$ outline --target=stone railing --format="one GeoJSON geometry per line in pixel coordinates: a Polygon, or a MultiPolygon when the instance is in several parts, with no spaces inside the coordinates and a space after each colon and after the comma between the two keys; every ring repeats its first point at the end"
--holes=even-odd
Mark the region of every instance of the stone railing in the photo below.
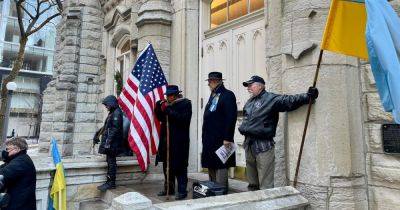
{"type": "MultiPolygon", "coordinates": [[[[96,187],[106,180],[107,164],[104,157],[100,156],[86,156],[88,157],[83,157],[67,159],[62,160],[64,167],[67,189],[67,209],[72,210],[79,209],[79,204],[83,201],[98,199],[101,195],[96,187]]],[[[33,159],[37,172],[36,192],[37,206],[37,210],[43,210],[47,209],[50,181],[50,172],[56,169],[55,168],[51,158],[45,157],[34,157],[33,159]]],[[[117,184],[120,185],[130,184],[143,181],[153,176],[140,171],[137,160],[133,159],[133,157],[121,157],[116,159],[118,167],[117,174],[117,184]]]]}
{"type": "Polygon", "coordinates": [[[306,209],[309,204],[308,200],[301,196],[299,191],[289,186],[285,187],[282,187],[264,190],[249,192],[236,193],[220,196],[172,202],[166,202],[152,205],[151,200],[137,192],[129,192],[115,198],[112,202],[111,210],[132,210],[136,209],[147,210],[187,209],[195,210],[216,209],[228,209],[232,210],[253,209],[306,209]]]}

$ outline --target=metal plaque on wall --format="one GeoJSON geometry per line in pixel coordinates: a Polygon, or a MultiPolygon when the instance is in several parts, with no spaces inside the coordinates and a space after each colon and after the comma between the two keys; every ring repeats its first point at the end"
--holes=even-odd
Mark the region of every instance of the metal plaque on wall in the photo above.
{"type": "Polygon", "coordinates": [[[400,125],[398,124],[383,124],[382,127],[382,133],[383,149],[385,153],[399,153],[400,155],[400,125]]]}

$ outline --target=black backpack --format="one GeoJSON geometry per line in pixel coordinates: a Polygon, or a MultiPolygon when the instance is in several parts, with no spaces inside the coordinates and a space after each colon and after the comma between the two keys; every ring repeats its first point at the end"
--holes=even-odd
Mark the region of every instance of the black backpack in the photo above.
{"type": "Polygon", "coordinates": [[[131,123],[129,119],[123,111],[122,112],[123,125],[122,127],[123,139],[127,141],[128,141],[128,136],[129,132],[130,124],[131,123]]]}

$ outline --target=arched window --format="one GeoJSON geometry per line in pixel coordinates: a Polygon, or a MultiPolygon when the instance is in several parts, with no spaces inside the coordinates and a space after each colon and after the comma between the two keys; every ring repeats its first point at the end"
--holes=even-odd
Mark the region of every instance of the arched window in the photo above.
{"type": "Polygon", "coordinates": [[[116,94],[119,94],[121,89],[123,85],[126,81],[131,71],[134,64],[135,60],[136,53],[131,49],[131,42],[129,38],[129,36],[124,36],[118,43],[116,46],[115,72],[115,79],[114,77],[115,83],[115,89],[114,89],[116,94]]]}
{"type": "Polygon", "coordinates": [[[213,0],[211,2],[210,13],[211,19],[210,28],[214,28],[226,22],[236,19],[240,17],[258,10],[264,8],[264,0],[213,0]]]}

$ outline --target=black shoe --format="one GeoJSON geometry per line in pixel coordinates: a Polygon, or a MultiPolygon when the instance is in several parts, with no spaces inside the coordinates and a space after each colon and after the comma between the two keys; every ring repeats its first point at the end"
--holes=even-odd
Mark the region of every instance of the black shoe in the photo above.
{"type": "MultiPolygon", "coordinates": [[[[166,190],[164,190],[160,191],[157,195],[158,196],[166,196],[167,195],[166,190]]],[[[169,195],[174,195],[175,193],[174,192],[170,192],[169,195]]]]}
{"type": "Polygon", "coordinates": [[[182,200],[186,198],[187,196],[187,194],[183,194],[179,193],[175,196],[175,200],[182,200]]]}
{"type": "Polygon", "coordinates": [[[107,181],[107,182],[97,187],[97,189],[101,191],[102,192],[104,192],[108,190],[109,189],[115,189],[116,187],[115,182],[109,181],[107,181]]]}

